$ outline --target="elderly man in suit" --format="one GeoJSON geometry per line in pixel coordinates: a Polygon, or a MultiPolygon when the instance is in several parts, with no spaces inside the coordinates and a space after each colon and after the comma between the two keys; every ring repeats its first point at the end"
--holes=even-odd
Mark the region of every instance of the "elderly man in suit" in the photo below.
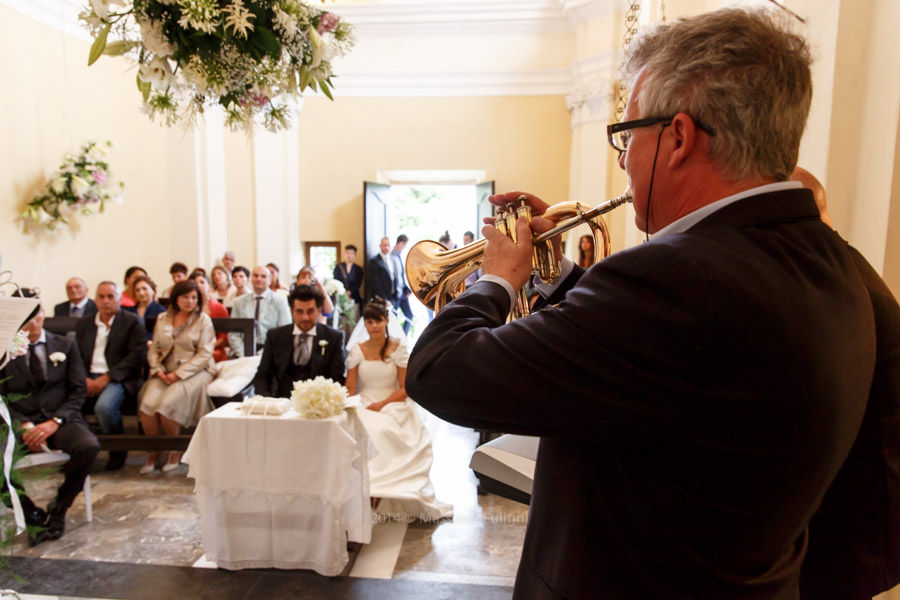
{"type": "Polygon", "coordinates": [[[324,298],[320,290],[313,286],[299,285],[292,292],[290,297],[292,309],[293,324],[270,330],[254,382],[255,391],[263,396],[278,397],[289,397],[295,381],[311,379],[320,375],[342,384],[345,377],[344,333],[318,322],[324,298]]]}
{"type": "Polygon", "coordinates": [[[21,497],[28,525],[46,525],[46,530],[29,535],[29,542],[32,546],[47,540],[56,540],[64,534],[66,512],[83,487],[85,479],[90,472],[99,450],[99,444],[84,422],[81,411],[85,398],[85,369],[74,340],[43,330],[44,313],[42,308],[38,314],[23,327],[31,344],[28,354],[12,360],[0,374],[0,392],[5,398],[11,395],[25,395],[22,399],[10,404],[10,413],[21,426],[21,438],[31,452],[40,452],[43,445],[68,453],[72,458],[63,466],[65,479],[45,511],[38,507],[26,495],[21,497]]]}
{"type": "MultiPolygon", "coordinates": [[[[270,329],[291,324],[291,312],[286,299],[282,295],[274,293],[269,287],[271,275],[266,266],[258,266],[252,271],[251,282],[253,293],[244,295],[235,299],[231,315],[232,318],[253,318],[256,322],[256,344],[258,350],[262,349],[267,338],[267,333],[270,329]]],[[[239,333],[229,333],[229,344],[236,356],[243,356],[243,336],[239,333]]]]}
{"type": "MultiPolygon", "coordinates": [[[[97,314],[91,317],[82,318],[76,325],[76,339],[87,375],[86,382],[87,397],[96,399],[94,410],[104,434],[119,434],[123,432],[121,408],[127,394],[136,396],[141,384],[142,356],[146,349],[146,331],[142,318],[120,308],[120,292],[115,282],[105,281],[97,286],[96,294],[97,314]]],[[[116,470],[124,465],[127,452],[111,452],[105,470],[116,470]]]]}
{"type": "Polygon", "coordinates": [[[398,305],[403,289],[402,276],[392,255],[389,238],[385,237],[381,239],[379,247],[380,253],[369,260],[366,273],[367,299],[378,297],[386,301],[389,307],[398,305]]]}
{"type": "MultiPolygon", "coordinates": [[[[548,231],[550,221],[518,219],[516,242],[493,227],[485,227],[484,276],[441,311],[419,339],[409,361],[406,388],[411,397],[438,416],[463,425],[540,436],[528,526],[513,598],[740,598],[744,600],[797,600],[809,522],[851,449],[863,419],[876,359],[876,325],[870,296],[846,244],[821,221],[811,192],[787,180],[794,168],[813,93],[808,43],[774,15],[761,9],[724,9],[660,26],[636,38],[626,55],[625,75],[632,87],[623,122],[609,126],[609,138],[632,187],[636,226],[651,236],[647,243],[613,254],[585,271],[565,260],[559,282],[539,284],[540,293],[561,299],[527,317],[505,323],[517,290],[531,277],[533,231],[548,231]]],[[[549,206],[531,194],[525,196],[538,218],[549,206]]],[[[498,206],[519,198],[516,192],[491,197],[498,206]]]]}
{"type": "Polygon", "coordinates": [[[66,292],[68,301],[57,304],[54,308],[54,317],[80,317],[92,315],[97,312],[97,307],[94,301],[88,297],[89,290],[84,280],[78,277],[73,277],[66,283],[66,292]]]}

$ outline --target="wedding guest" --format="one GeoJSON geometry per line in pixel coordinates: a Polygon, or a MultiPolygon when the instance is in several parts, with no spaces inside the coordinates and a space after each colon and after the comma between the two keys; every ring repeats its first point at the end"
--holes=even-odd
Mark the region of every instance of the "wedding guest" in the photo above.
{"type": "MultiPolygon", "coordinates": [[[[140,419],[145,435],[160,435],[162,430],[167,435],[178,435],[181,427],[195,426],[201,417],[212,409],[206,390],[213,378],[214,364],[212,359],[215,343],[215,333],[211,319],[202,310],[198,289],[195,281],[183,281],[174,286],[171,303],[167,311],[157,319],[152,342],[147,354],[149,368],[149,378],[139,392],[140,419]]],[[[181,452],[170,452],[162,470],[169,473],[179,466],[181,452]]],[[[145,465],[140,470],[140,474],[148,474],[156,469],[157,453],[148,453],[145,465]]]]}
{"type": "Polygon", "coordinates": [[[367,295],[368,299],[380,298],[386,301],[388,307],[397,306],[403,287],[402,280],[398,271],[395,267],[390,252],[391,248],[389,238],[385,237],[380,240],[379,248],[380,252],[369,260],[366,271],[367,289],[367,295]]]}
{"type": "Polygon", "coordinates": [[[84,280],[79,277],[73,277],[66,283],[66,293],[68,301],[55,305],[54,310],[54,317],[61,317],[69,316],[73,317],[81,317],[91,315],[97,312],[96,304],[88,296],[88,288],[84,280]]]}
{"type": "Polygon", "coordinates": [[[211,269],[212,285],[212,296],[227,309],[232,307],[236,291],[235,285],[231,284],[229,274],[223,266],[217,265],[211,269]]]}
{"type": "Polygon", "coordinates": [[[122,293],[121,300],[121,305],[124,307],[136,306],[136,299],[134,295],[133,284],[135,279],[140,276],[147,276],[146,270],[138,266],[132,266],[127,269],[125,275],[124,280],[125,288],[122,293]]]}
{"type": "MultiPolygon", "coordinates": [[[[263,266],[258,266],[252,271],[251,282],[253,293],[244,295],[235,300],[231,315],[232,318],[251,318],[256,320],[256,341],[257,351],[262,349],[269,329],[291,323],[291,315],[286,298],[269,290],[269,280],[270,274],[267,268],[263,266]]],[[[237,357],[243,356],[243,336],[239,333],[229,333],[228,338],[233,354],[237,357]]]]}
{"type": "Polygon", "coordinates": [[[162,298],[170,298],[172,287],[176,284],[187,279],[188,273],[188,268],[183,262],[174,262],[170,267],[169,272],[173,282],[173,285],[166,289],[160,296],[162,298]]]}
{"type": "Polygon", "coordinates": [[[166,310],[160,303],[156,301],[156,284],[149,276],[143,275],[135,278],[132,286],[134,291],[136,303],[134,306],[124,307],[126,310],[139,316],[143,319],[148,319],[155,318],[166,310]]]}
{"type": "Polygon", "coordinates": [[[457,246],[452,240],[450,235],[448,231],[445,231],[444,234],[439,237],[438,241],[448,249],[455,249],[457,246]]]}
{"type": "Polygon", "coordinates": [[[232,281],[235,288],[234,298],[231,303],[233,307],[233,300],[239,297],[252,292],[252,288],[248,285],[250,278],[250,272],[246,267],[238,266],[232,270],[232,281]]]}
{"type": "Polygon", "coordinates": [[[363,269],[354,262],[357,252],[357,247],[353,245],[346,245],[344,251],[344,261],[337,264],[334,269],[333,273],[333,277],[342,282],[349,297],[360,307],[362,303],[362,299],[360,295],[360,290],[363,280],[363,269]]]}
{"type": "Polygon", "coordinates": [[[466,231],[463,235],[463,240],[464,246],[473,243],[475,239],[474,233],[470,231],[466,231]]]}
{"type": "Polygon", "coordinates": [[[226,271],[230,273],[232,272],[235,266],[235,256],[234,252],[230,250],[226,250],[223,255],[221,259],[222,266],[225,267],[226,271]]]}
{"type": "Polygon", "coordinates": [[[74,340],[44,330],[44,310],[40,307],[36,315],[22,328],[30,342],[29,352],[10,361],[0,373],[0,393],[5,398],[13,394],[23,396],[17,402],[8,404],[11,418],[20,424],[20,438],[30,452],[41,452],[43,446],[68,453],[71,458],[62,468],[65,475],[55,497],[44,511],[21,491],[19,495],[27,524],[33,528],[28,535],[29,546],[34,546],[46,540],[56,540],[64,534],[66,511],[83,488],[85,479],[90,473],[99,450],[98,441],[85,424],[81,410],[86,397],[84,364],[74,340]]]}
{"type": "Polygon", "coordinates": [[[192,280],[193,280],[194,276],[198,274],[199,273],[205,275],[207,275],[207,270],[201,267],[195,267],[189,274],[187,279],[192,280]]]}
{"type": "MultiPolygon", "coordinates": [[[[228,318],[229,314],[226,308],[212,297],[212,293],[210,284],[206,275],[202,273],[196,272],[191,280],[197,285],[199,296],[199,301],[203,312],[211,318],[228,318]]],[[[213,354],[213,358],[215,362],[220,362],[227,359],[228,355],[228,341],[226,333],[219,333],[216,337],[216,342],[213,354]]]]}
{"type": "MultiPolygon", "coordinates": [[[[120,306],[120,294],[117,284],[105,280],[98,285],[96,293],[97,314],[92,318],[84,318],[78,321],[75,331],[75,337],[87,375],[86,382],[87,398],[96,398],[94,410],[104,434],[123,434],[121,407],[127,395],[135,395],[140,387],[144,351],[146,347],[147,334],[142,319],[120,306]]],[[[127,457],[127,452],[110,452],[106,470],[117,470],[123,466],[127,457]]],[[[147,288],[147,281],[138,281],[134,286],[140,307],[147,288]]]]}
{"type": "Polygon", "coordinates": [[[316,288],[321,292],[324,297],[320,322],[325,323],[333,317],[334,307],[333,301],[325,291],[321,282],[316,279],[314,269],[310,266],[304,266],[298,273],[295,283],[295,287],[301,285],[308,285],[316,288]]]}
{"type": "Polygon", "coordinates": [[[287,296],[289,292],[288,288],[280,282],[280,271],[276,264],[269,262],[266,266],[270,273],[270,285],[269,287],[273,292],[280,293],[287,296]]]}
{"type": "Polygon", "coordinates": [[[391,252],[391,258],[393,262],[395,270],[399,274],[402,286],[399,296],[398,303],[400,310],[405,317],[402,325],[404,333],[408,334],[411,328],[413,319],[413,315],[409,300],[409,296],[411,291],[407,284],[405,273],[405,267],[402,257],[402,253],[408,242],[408,237],[403,234],[399,235],[391,252]]]}
{"type": "Polygon", "coordinates": [[[290,397],[294,382],[322,376],[339,383],[344,383],[345,360],[344,333],[319,322],[324,299],[322,292],[316,287],[303,284],[295,287],[291,294],[292,318],[293,323],[272,329],[267,337],[260,363],[253,385],[259,395],[274,397],[290,397]]]}
{"type": "Polygon", "coordinates": [[[592,235],[584,235],[580,237],[579,246],[579,255],[578,266],[586,269],[594,264],[594,239],[592,235]]]}

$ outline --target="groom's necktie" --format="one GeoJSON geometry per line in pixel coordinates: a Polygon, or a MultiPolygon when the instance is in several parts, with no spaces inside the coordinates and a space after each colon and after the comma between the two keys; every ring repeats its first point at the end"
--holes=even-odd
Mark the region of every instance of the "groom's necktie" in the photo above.
{"type": "Polygon", "coordinates": [[[309,335],[305,333],[294,335],[294,351],[293,356],[295,364],[303,366],[309,362],[310,356],[310,350],[307,342],[309,337],[309,335]]]}

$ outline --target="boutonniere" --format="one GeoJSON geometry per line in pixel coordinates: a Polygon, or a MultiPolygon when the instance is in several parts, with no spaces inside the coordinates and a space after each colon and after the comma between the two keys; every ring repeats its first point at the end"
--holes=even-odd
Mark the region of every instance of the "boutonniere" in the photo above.
{"type": "Polygon", "coordinates": [[[48,358],[52,362],[54,367],[58,366],[58,364],[65,361],[67,357],[65,353],[57,351],[50,354],[48,358]]]}
{"type": "Polygon", "coordinates": [[[321,355],[324,355],[325,350],[329,343],[327,340],[321,340],[320,339],[319,344],[321,351],[321,355]]]}

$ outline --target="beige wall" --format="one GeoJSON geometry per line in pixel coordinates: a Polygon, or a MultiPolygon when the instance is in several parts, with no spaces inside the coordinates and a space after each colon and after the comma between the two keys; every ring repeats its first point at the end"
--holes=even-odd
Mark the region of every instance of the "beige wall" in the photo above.
{"type": "Polygon", "coordinates": [[[64,300],[64,282],[69,275],[79,274],[93,287],[102,279],[120,280],[130,264],[144,265],[158,280],[165,277],[172,254],[190,250],[190,227],[180,227],[172,206],[189,213],[180,198],[192,186],[183,174],[184,165],[193,165],[189,139],[183,142],[181,133],[159,128],[142,115],[133,72],[119,61],[103,58],[91,68],[86,67],[89,45],[37,23],[0,4],[0,52],[5,58],[0,63],[0,165],[0,250],[3,256],[3,268],[12,270],[19,285],[42,287],[46,304],[64,300]],[[75,226],[55,235],[26,233],[16,219],[23,207],[59,165],[65,152],[75,152],[86,139],[112,140],[111,166],[114,176],[126,182],[125,203],[108,207],[105,214],[90,218],[79,218],[75,226]]]}

